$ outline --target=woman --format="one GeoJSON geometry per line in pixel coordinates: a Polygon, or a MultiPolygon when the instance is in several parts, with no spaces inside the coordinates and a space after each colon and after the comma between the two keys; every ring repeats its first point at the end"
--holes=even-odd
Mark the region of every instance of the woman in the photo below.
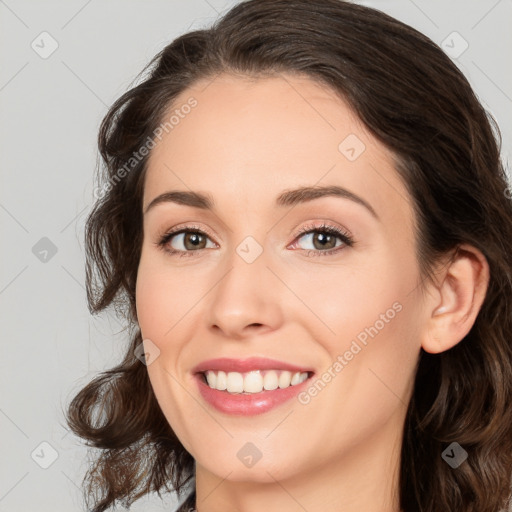
{"type": "Polygon", "coordinates": [[[88,384],[71,402],[67,419],[74,432],[102,451],[87,476],[94,512],[104,511],[118,500],[126,506],[151,491],[192,489],[179,510],[217,511],[244,510],[495,512],[507,506],[512,472],[512,206],[499,153],[499,131],[478,101],[462,73],[431,39],[379,11],[337,0],[253,0],[236,5],[210,29],[191,32],[176,39],[154,58],[143,81],[116,101],[102,123],[98,142],[106,171],[86,226],[88,300],[93,313],[114,305],[122,307],[133,330],[124,361],[88,384]]]}

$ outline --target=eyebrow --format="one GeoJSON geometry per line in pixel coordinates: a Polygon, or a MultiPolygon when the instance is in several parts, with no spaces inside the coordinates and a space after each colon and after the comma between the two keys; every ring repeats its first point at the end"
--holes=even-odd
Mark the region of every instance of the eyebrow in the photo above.
{"type": "MultiPolygon", "coordinates": [[[[310,186],[287,190],[283,191],[276,199],[276,206],[280,207],[293,206],[323,197],[332,196],[338,197],[350,200],[362,206],[368,210],[375,219],[379,220],[379,216],[371,205],[365,200],[351,191],[339,186],[332,185],[330,186],[310,186]]],[[[215,206],[214,199],[208,194],[190,191],[168,191],[154,198],[145,209],[144,214],[159,204],[170,202],[206,210],[213,210],[215,206]]]]}

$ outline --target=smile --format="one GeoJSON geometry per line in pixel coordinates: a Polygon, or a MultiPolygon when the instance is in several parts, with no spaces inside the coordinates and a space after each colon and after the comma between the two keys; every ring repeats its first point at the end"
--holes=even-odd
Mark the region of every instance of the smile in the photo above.
{"type": "Polygon", "coordinates": [[[255,370],[245,373],[217,371],[209,370],[203,374],[206,382],[210,388],[231,393],[247,393],[252,394],[264,391],[272,391],[278,389],[282,389],[302,383],[308,378],[308,372],[293,372],[286,370],[255,370]]]}
{"type": "Polygon", "coordinates": [[[230,415],[249,416],[261,414],[290,401],[300,393],[308,384],[315,373],[313,369],[273,359],[258,357],[245,359],[222,358],[204,361],[191,370],[197,384],[199,393],[204,401],[218,411],[230,415]]]}

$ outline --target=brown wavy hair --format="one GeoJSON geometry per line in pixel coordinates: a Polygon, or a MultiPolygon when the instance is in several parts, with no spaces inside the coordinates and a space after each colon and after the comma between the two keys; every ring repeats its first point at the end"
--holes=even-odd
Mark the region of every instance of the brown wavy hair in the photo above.
{"type": "MultiPolygon", "coordinates": [[[[407,512],[496,512],[509,504],[512,462],[512,202],[500,154],[501,136],[495,121],[484,109],[463,74],[430,38],[378,10],[339,0],[251,0],[237,4],[209,28],[182,34],[156,55],[138,77],[140,81],[115,102],[101,123],[98,142],[103,165],[99,165],[97,200],[88,217],[85,231],[87,298],[93,315],[111,306],[125,320],[130,332],[123,362],[100,374],[76,394],[65,413],[71,431],[99,450],[84,479],[84,496],[94,512],[101,512],[120,501],[125,507],[150,492],[176,491],[179,497],[194,480],[195,462],[172,431],[155,398],[146,369],[133,352],[142,340],[135,309],[135,288],[142,241],[142,197],[147,157],[132,160],[145,141],[151,140],[177,95],[199,80],[213,80],[220,73],[259,78],[283,73],[309,78],[339,94],[352,107],[369,131],[394,154],[395,166],[413,201],[417,224],[416,249],[423,282],[433,277],[434,262],[465,242],[479,249],[489,262],[490,278],[487,294],[472,329],[461,342],[443,353],[431,354],[421,350],[413,392],[405,420],[398,489],[401,508],[407,512]],[[457,469],[452,469],[440,455],[455,440],[470,454],[457,469]],[[131,167],[120,180],[120,169],[131,161],[131,167]]],[[[179,510],[194,505],[194,490],[179,510]]]]}

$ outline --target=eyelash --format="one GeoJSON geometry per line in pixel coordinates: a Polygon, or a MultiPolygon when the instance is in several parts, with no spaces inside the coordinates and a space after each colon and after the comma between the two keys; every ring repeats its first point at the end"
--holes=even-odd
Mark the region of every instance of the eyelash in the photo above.
{"type": "MultiPolygon", "coordinates": [[[[304,249],[308,257],[325,256],[331,255],[338,252],[344,248],[344,246],[353,247],[355,242],[350,234],[342,229],[329,224],[322,223],[321,225],[309,225],[305,226],[295,235],[295,239],[301,239],[305,234],[316,233],[325,233],[336,236],[341,239],[344,245],[323,251],[319,250],[310,250],[304,249]]],[[[173,256],[184,257],[194,256],[194,253],[199,253],[199,250],[191,251],[185,251],[170,249],[166,246],[175,235],[186,233],[193,233],[207,236],[211,238],[210,234],[204,231],[197,226],[191,225],[183,227],[180,226],[164,233],[157,242],[157,246],[166,252],[173,256]]]]}

